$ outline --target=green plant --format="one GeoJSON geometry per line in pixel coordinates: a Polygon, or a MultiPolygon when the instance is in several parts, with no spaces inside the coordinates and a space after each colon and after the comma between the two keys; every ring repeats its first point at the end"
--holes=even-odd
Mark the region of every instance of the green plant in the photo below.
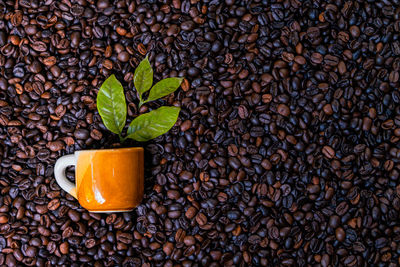
{"type": "MultiPolygon", "coordinates": [[[[135,118],[129,125],[126,137],[122,136],[123,129],[126,123],[127,107],[122,85],[113,74],[104,81],[99,90],[97,97],[97,108],[99,113],[106,128],[112,132],[119,135],[121,143],[128,138],[143,142],[157,137],[169,131],[173,126],[177,120],[180,111],[180,107],[168,106],[164,106],[141,115],[135,118]]],[[[139,96],[139,107],[148,102],[156,100],[176,91],[184,78],[167,78],[160,81],[152,87],[153,81],[153,70],[147,57],[141,61],[134,74],[134,85],[139,96]],[[145,93],[150,90],[147,99],[143,98],[145,93]]]]}

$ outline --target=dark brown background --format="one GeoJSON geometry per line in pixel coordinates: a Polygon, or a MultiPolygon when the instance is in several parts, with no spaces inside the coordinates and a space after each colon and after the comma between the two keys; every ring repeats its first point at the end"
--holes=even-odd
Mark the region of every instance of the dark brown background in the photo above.
{"type": "Polygon", "coordinates": [[[296,0],[268,1],[197,0],[149,1],[34,0],[0,1],[0,263],[9,266],[77,266],[84,265],[107,266],[203,266],[400,266],[400,232],[399,139],[400,133],[399,84],[400,26],[398,1],[300,1],[296,0]],[[118,146],[118,138],[104,128],[95,105],[98,87],[112,73],[123,83],[129,105],[128,110],[129,120],[162,104],[182,106],[182,110],[176,126],[168,133],[146,144],[129,143],[125,146],[144,146],[146,151],[146,195],[141,205],[133,212],[121,214],[89,214],[70,196],[60,190],[53,177],[53,164],[58,157],[78,150],[118,146]],[[183,76],[187,79],[175,94],[140,109],[132,81],[134,69],[147,53],[155,72],[155,80],[173,76],[183,76]]]}

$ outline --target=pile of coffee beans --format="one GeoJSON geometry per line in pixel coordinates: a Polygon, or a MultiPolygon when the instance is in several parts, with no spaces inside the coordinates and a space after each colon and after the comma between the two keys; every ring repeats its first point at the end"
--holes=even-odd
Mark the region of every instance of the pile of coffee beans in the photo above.
{"type": "MultiPolygon", "coordinates": [[[[0,0],[0,265],[13,266],[371,266],[400,266],[400,0],[264,0],[244,1],[222,0],[115,0],[0,0]],[[129,141],[122,146],[144,146],[147,154],[145,196],[141,205],[130,213],[101,214],[89,213],[74,199],[59,188],[54,179],[53,168],[56,159],[77,150],[121,146],[117,137],[106,130],[96,109],[96,97],[100,84],[112,73],[123,83],[127,97],[129,120],[162,104],[181,106],[182,110],[176,126],[168,133],[144,144],[129,141]],[[166,77],[185,76],[181,89],[160,101],[139,107],[132,80],[135,68],[147,54],[153,66],[156,81],[166,77]]],[[[72,180],[74,175],[72,169],[67,174],[72,180]]]]}

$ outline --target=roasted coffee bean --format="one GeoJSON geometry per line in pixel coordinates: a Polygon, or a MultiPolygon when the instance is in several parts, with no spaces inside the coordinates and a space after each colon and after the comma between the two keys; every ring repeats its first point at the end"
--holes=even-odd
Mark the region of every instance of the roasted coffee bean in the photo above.
{"type": "Polygon", "coordinates": [[[344,230],[342,230],[344,229],[340,227],[335,230],[336,239],[341,242],[345,240],[346,236],[346,234],[344,230]]]}
{"type": "Polygon", "coordinates": [[[244,119],[248,117],[249,115],[249,113],[246,107],[247,106],[242,105],[240,107],[239,105],[238,111],[239,117],[242,119],[244,119]]]}
{"type": "Polygon", "coordinates": [[[74,134],[75,138],[80,139],[87,139],[89,136],[89,131],[85,129],[78,129],[76,130],[75,130],[74,134]]]}
{"type": "Polygon", "coordinates": [[[284,104],[279,104],[277,108],[278,113],[281,114],[281,115],[287,117],[285,116],[289,116],[290,112],[289,107],[284,104]]]}
{"type": "Polygon", "coordinates": [[[125,244],[129,244],[133,242],[132,241],[133,239],[131,234],[127,233],[117,233],[117,240],[125,244]]]}
{"type": "Polygon", "coordinates": [[[71,220],[75,222],[78,222],[80,220],[80,216],[78,212],[72,209],[71,208],[68,212],[68,215],[71,220]]]}
{"type": "MultiPolygon", "coordinates": [[[[13,266],[171,266],[179,264],[183,266],[399,266],[399,225],[400,197],[399,172],[400,104],[399,83],[400,56],[398,1],[194,1],[184,0],[162,1],[22,1],[0,1],[0,265],[13,266]],[[89,213],[71,196],[60,189],[53,176],[54,162],[61,156],[80,150],[138,146],[145,148],[145,195],[141,205],[131,212],[104,214],[89,213]],[[163,105],[182,107],[178,121],[169,132],[151,141],[139,144],[129,139],[122,144],[117,136],[106,129],[96,108],[96,98],[101,82],[114,73],[124,86],[129,121],[138,115],[163,105]],[[154,70],[154,83],[166,77],[186,77],[176,93],[146,104],[138,110],[138,96],[134,88],[135,67],[147,55],[154,70]]],[[[67,179],[74,179],[74,168],[67,168],[67,179]]]]}
{"type": "Polygon", "coordinates": [[[48,204],[48,209],[51,210],[55,210],[59,208],[60,206],[60,201],[58,199],[55,199],[51,200],[48,204]]]}
{"type": "Polygon", "coordinates": [[[110,4],[108,0],[99,0],[101,1],[97,1],[97,8],[102,9],[108,8],[110,4]]]}
{"type": "Polygon", "coordinates": [[[44,42],[40,41],[36,41],[31,44],[31,46],[35,51],[40,52],[45,52],[47,50],[47,46],[44,42]]]}
{"type": "Polygon", "coordinates": [[[201,226],[207,223],[207,217],[202,213],[198,213],[196,217],[196,219],[197,223],[201,226]]]}
{"type": "Polygon", "coordinates": [[[328,159],[332,159],[335,155],[335,151],[329,146],[325,146],[322,148],[322,152],[326,158],[327,157],[328,159]]]}
{"type": "Polygon", "coordinates": [[[343,216],[347,211],[349,207],[347,203],[345,202],[341,202],[341,203],[337,205],[336,209],[336,213],[340,216],[343,216]]]}

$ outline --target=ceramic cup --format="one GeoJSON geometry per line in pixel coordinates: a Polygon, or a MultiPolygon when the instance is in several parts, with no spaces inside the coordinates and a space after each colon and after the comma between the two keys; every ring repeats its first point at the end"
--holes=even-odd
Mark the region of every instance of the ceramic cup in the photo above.
{"type": "Polygon", "coordinates": [[[58,159],[55,165],[54,171],[56,180],[61,188],[76,198],[82,206],[91,212],[123,212],[132,210],[140,203],[143,197],[144,183],[144,151],[142,147],[131,148],[109,149],[76,151],[74,154],[64,156],[58,159]],[[66,179],[65,171],[68,166],[75,166],[75,185],[66,179]]]}

